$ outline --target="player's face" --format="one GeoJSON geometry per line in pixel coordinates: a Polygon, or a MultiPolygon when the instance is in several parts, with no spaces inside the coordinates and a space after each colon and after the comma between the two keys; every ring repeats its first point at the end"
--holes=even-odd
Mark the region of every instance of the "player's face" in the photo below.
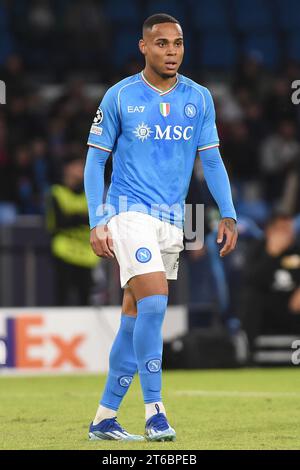
{"type": "Polygon", "coordinates": [[[146,30],[143,38],[140,42],[140,50],[145,55],[146,65],[162,77],[166,78],[170,78],[175,76],[182,62],[184,53],[183,38],[183,34],[180,25],[172,23],[162,23],[153,26],[151,30],[146,30]]]}

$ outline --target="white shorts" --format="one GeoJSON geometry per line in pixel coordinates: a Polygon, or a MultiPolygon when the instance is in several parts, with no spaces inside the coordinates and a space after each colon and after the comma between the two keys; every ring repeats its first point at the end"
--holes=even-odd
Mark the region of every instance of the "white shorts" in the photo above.
{"type": "Polygon", "coordinates": [[[113,239],[114,252],[120,267],[120,280],[122,289],[127,287],[127,283],[133,276],[153,272],[165,272],[167,279],[177,280],[177,275],[179,263],[179,254],[183,249],[183,230],[167,222],[163,222],[156,218],[147,214],[131,211],[123,212],[113,217],[107,224],[113,239]]]}

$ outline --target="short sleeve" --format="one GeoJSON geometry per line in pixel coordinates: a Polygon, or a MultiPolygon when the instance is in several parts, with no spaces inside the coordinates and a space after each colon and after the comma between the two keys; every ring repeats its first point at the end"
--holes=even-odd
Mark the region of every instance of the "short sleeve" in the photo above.
{"type": "Polygon", "coordinates": [[[198,151],[219,146],[219,139],[215,121],[216,117],[214,105],[213,100],[211,94],[209,90],[205,89],[205,103],[204,118],[199,138],[197,149],[198,151]]]}
{"type": "Polygon", "coordinates": [[[98,108],[91,127],[87,143],[89,145],[106,151],[111,152],[119,135],[120,129],[120,123],[116,90],[112,87],[105,94],[98,108]]]}

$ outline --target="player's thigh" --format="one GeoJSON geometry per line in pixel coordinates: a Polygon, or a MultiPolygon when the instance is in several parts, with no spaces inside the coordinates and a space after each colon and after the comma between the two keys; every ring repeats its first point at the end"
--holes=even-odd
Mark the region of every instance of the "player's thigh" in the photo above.
{"type": "MultiPolygon", "coordinates": [[[[126,288],[131,279],[140,275],[164,272],[165,270],[162,259],[157,236],[157,220],[150,216],[142,213],[132,212],[126,212],[113,217],[108,224],[109,229],[112,233],[114,250],[120,269],[120,275],[121,287],[126,288]]],[[[159,280],[163,276],[159,274],[159,280]]]]}
{"type": "Polygon", "coordinates": [[[168,284],[165,272],[153,272],[134,276],[128,282],[130,288],[133,294],[136,301],[140,300],[142,298],[154,295],[168,295],[168,284]]]}
{"type": "Polygon", "coordinates": [[[122,306],[122,312],[127,315],[135,317],[137,314],[136,301],[134,296],[130,288],[131,287],[128,287],[124,289],[123,299],[122,306]]]}

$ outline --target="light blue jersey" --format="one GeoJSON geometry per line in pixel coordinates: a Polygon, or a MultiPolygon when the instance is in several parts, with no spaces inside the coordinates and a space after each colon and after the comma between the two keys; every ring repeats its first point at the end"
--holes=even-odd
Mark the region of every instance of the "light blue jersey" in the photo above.
{"type": "Polygon", "coordinates": [[[105,150],[113,155],[113,174],[106,201],[108,214],[131,210],[146,212],[154,216],[182,227],[184,218],[184,203],[188,190],[197,151],[219,146],[219,141],[215,121],[215,113],[213,101],[208,89],[177,73],[177,80],[174,86],[164,93],[148,83],[142,72],[118,82],[107,91],[100,105],[89,134],[88,145],[105,150]]]}

